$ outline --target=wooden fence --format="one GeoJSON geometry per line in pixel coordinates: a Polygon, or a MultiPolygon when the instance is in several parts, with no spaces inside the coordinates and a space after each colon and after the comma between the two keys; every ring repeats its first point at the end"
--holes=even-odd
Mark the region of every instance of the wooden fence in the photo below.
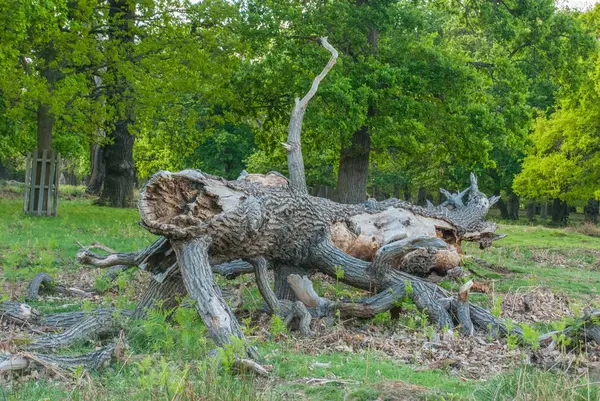
{"type": "Polygon", "coordinates": [[[37,149],[27,155],[25,184],[24,205],[24,213],[51,216],[56,216],[58,212],[58,195],[61,159],[59,154],[53,149],[40,151],[37,149]]]}

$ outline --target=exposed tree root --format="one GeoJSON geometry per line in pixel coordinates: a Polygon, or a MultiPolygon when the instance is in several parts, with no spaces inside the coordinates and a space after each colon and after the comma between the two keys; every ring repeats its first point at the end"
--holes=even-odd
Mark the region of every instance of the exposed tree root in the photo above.
{"type": "Polygon", "coordinates": [[[28,287],[26,300],[31,301],[35,300],[38,298],[40,290],[43,288],[46,292],[63,294],[69,296],[74,296],[82,298],[87,298],[92,296],[93,292],[71,287],[66,287],[62,284],[58,284],[52,277],[45,273],[38,273],[30,283],[28,287]]]}
{"type": "Polygon", "coordinates": [[[29,350],[48,350],[55,349],[67,346],[75,342],[83,340],[95,339],[115,334],[120,328],[122,324],[119,313],[108,310],[98,312],[90,313],[87,317],[75,324],[70,326],[62,333],[54,334],[39,337],[25,346],[29,350]]]}
{"type": "Polygon", "coordinates": [[[24,352],[15,354],[0,354],[0,372],[14,371],[43,368],[47,369],[56,373],[64,378],[70,376],[69,372],[80,367],[91,370],[97,369],[114,357],[120,358],[124,346],[124,342],[120,341],[106,346],[90,353],[71,356],[44,354],[24,352]]]}
{"type": "Polygon", "coordinates": [[[45,326],[59,328],[69,328],[92,316],[103,316],[107,315],[116,316],[121,316],[126,318],[132,315],[132,311],[126,310],[120,310],[112,308],[101,308],[91,311],[93,312],[80,311],[76,311],[56,313],[46,314],[42,316],[41,323],[45,326]]]}
{"type": "Polygon", "coordinates": [[[19,324],[23,324],[34,323],[40,320],[42,316],[38,311],[34,309],[30,306],[26,304],[12,301],[5,301],[0,303],[0,320],[4,320],[15,323],[19,324]]]}
{"type": "Polygon", "coordinates": [[[235,364],[238,370],[244,372],[252,371],[260,376],[267,377],[269,373],[264,367],[253,360],[245,358],[235,359],[235,364]]]}

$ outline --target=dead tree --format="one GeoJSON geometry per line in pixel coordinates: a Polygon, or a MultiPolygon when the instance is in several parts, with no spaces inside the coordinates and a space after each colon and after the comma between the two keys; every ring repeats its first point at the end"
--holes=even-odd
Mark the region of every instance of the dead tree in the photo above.
{"type": "MultiPolygon", "coordinates": [[[[286,145],[290,180],[276,172],[265,175],[246,174],[237,180],[230,181],[195,170],[156,173],[141,190],[138,204],[143,228],[161,237],[148,247],[138,252],[97,254],[83,248],[78,255],[79,262],[104,267],[120,265],[138,266],[152,274],[153,279],[133,315],[141,318],[147,309],[160,305],[172,308],[185,293],[191,298],[211,337],[219,347],[229,343],[232,337],[245,337],[235,315],[224,299],[213,278],[213,272],[234,278],[237,274],[253,273],[268,310],[283,315],[287,321],[297,317],[302,332],[310,336],[310,318],[339,312],[343,316],[369,317],[392,308],[397,300],[410,298],[438,327],[471,335],[475,330],[489,332],[496,336],[511,334],[522,337],[521,328],[515,327],[509,330],[503,322],[484,309],[468,302],[469,282],[455,295],[424,278],[432,272],[442,274],[459,265],[462,240],[477,241],[481,247],[488,247],[497,237],[495,225],[484,220],[489,208],[499,197],[487,198],[478,188],[476,177],[472,173],[470,187],[456,195],[442,190],[447,199],[442,205],[423,208],[397,199],[378,202],[372,199],[359,205],[345,205],[307,194],[300,143],[301,122],[309,100],[316,92],[320,81],[335,63],[337,52],[322,38],[321,43],[333,54],[323,72],[316,78],[310,91],[302,100],[296,100],[286,145]],[[317,295],[307,274],[308,270],[316,270],[371,293],[369,297],[353,302],[327,300],[317,295]],[[271,287],[266,273],[269,262],[275,271],[275,292],[271,287]]],[[[38,338],[26,345],[31,350],[42,351],[68,343],[75,338],[113,331],[118,328],[120,318],[129,316],[119,311],[101,311],[86,318],[73,312],[59,316],[44,316],[21,304],[0,304],[0,317],[28,324],[43,322],[66,328],[65,332],[38,338]]],[[[594,321],[597,314],[589,314],[585,324],[565,329],[564,333],[594,340],[600,339],[594,321]]],[[[262,374],[264,370],[240,354],[238,362],[262,374]]],[[[97,366],[98,358],[96,354],[85,357],[89,367],[97,366]]],[[[258,355],[251,347],[247,354],[255,359],[258,355]]],[[[549,334],[540,338],[541,344],[553,336],[549,334]]],[[[111,356],[114,347],[101,354],[111,356]]]]}

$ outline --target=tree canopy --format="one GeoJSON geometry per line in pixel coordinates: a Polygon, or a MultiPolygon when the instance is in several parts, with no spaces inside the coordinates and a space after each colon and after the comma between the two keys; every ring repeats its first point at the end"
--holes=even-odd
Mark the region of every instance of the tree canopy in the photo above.
{"type": "Polygon", "coordinates": [[[440,186],[455,188],[465,185],[469,170],[478,172],[485,191],[507,194],[514,192],[531,199],[559,198],[573,202],[595,197],[595,132],[597,124],[597,9],[585,12],[557,8],[552,0],[501,1],[335,1],[323,2],[251,0],[243,1],[212,0],[195,3],[183,0],[151,1],[117,0],[49,1],[0,5],[3,30],[0,58],[0,158],[6,162],[38,146],[41,132],[51,133],[52,146],[68,157],[79,160],[84,174],[90,170],[90,145],[103,147],[108,176],[118,175],[119,157],[131,158],[130,179],[144,180],[159,169],[197,168],[234,179],[242,169],[260,173],[276,170],[287,174],[284,143],[294,98],[304,93],[327,58],[316,40],[323,35],[341,52],[335,69],[327,76],[306,115],[302,137],[308,184],[336,187],[347,159],[362,160],[352,168],[367,168],[368,179],[350,183],[366,196],[414,195],[418,188],[433,193],[440,186]],[[366,155],[358,156],[357,137],[362,132],[366,155]],[[115,154],[114,148],[131,148],[132,157],[115,154]]]}

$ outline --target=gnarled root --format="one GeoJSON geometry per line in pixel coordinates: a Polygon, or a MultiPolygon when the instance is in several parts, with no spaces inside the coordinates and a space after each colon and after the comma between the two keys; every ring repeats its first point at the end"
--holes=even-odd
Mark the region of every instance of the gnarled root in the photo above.
{"type": "Polygon", "coordinates": [[[39,337],[25,347],[29,350],[49,350],[67,346],[77,341],[87,339],[98,338],[116,333],[122,323],[118,311],[103,310],[90,313],[88,316],[79,322],[69,327],[62,333],[48,335],[39,337]]]}
{"type": "Polygon", "coordinates": [[[114,357],[120,357],[124,347],[124,343],[121,338],[118,342],[108,345],[93,352],[85,354],[73,356],[42,354],[25,352],[14,354],[0,354],[0,373],[10,371],[16,371],[41,368],[45,368],[54,372],[63,377],[71,376],[69,372],[80,367],[91,370],[97,369],[114,357]]]}
{"type": "Polygon", "coordinates": [[[5,301],[0,303],[0,320],[21,324],[33,323],[38,322],[43,315],[38,311],[27,304],[11,301],[5,301]]]}
{"type": "Polygon", "coordinates": [[[63,294],[69,296],[74,296],[82,298],[87,298],[92,296],[92,292],[82,290],[77,288],[69,287],[59,284],[49,275],[45,273],[38,273],[30,283],[28,287],[26,300],[32,301],[37,299],[42,288],[48,292],[53,292],[63,294]]]}

